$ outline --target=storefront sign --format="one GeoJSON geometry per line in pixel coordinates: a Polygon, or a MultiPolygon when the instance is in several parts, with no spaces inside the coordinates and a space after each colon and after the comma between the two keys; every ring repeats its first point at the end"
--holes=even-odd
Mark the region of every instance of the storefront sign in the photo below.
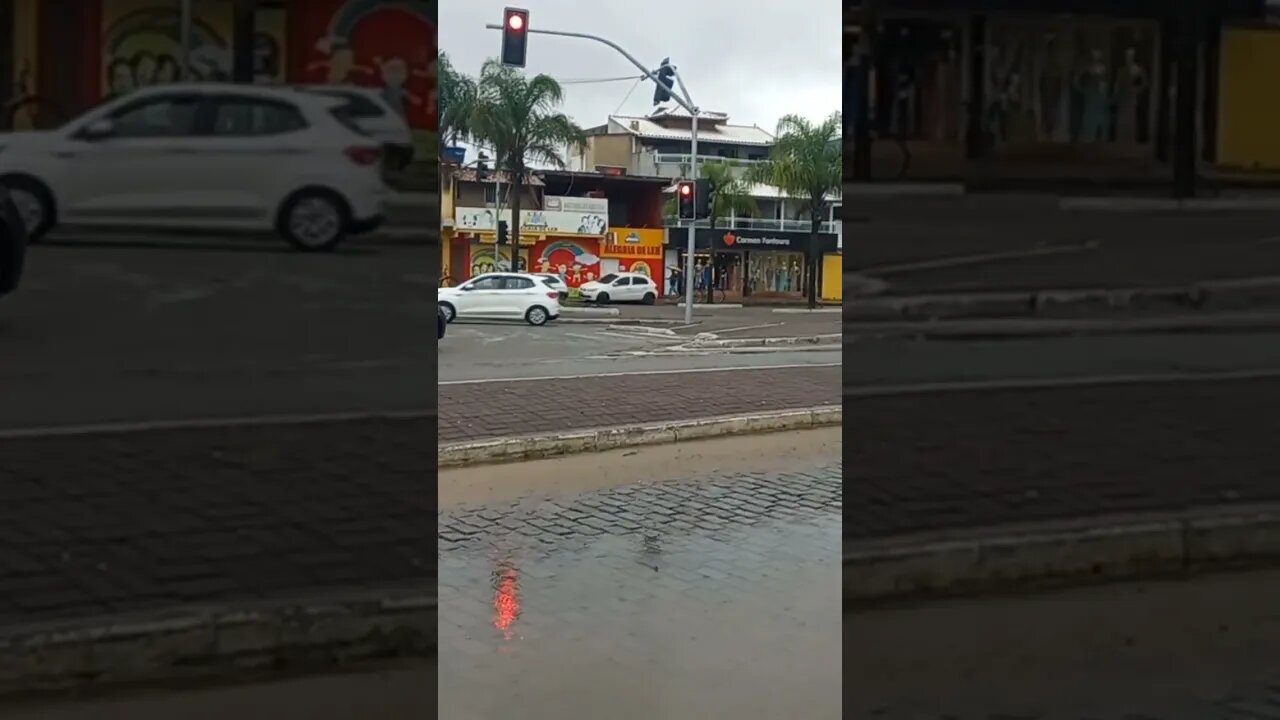
{"type": "Polygon", "coordinates": [[[665,231],[660,229],[628,228],[613,228],[606,234],[601,256],[623,259],[652,258],[663,258],[664,249],[665,231]]]}
{"type": "MultiPolygon", "coordinates": [[[[548,196],[544,198],[544,209],[521,210],[520,232],[546,235],[604,237],[608,222],[608,203],[607,199],[548,196]]],[[[493,208],[459,207],[455,211],[455,226],[461,232],[494,233],[500,213],[493,208]]],[[[512,214],[510,209],[503,209],[501,217],[511,224],[512,214]]]]}
{"type": "MultiPolygon", "coordinates": [[[[809,251],[810,235],[804,232],[709,229],[699,229],[695,237],[697,248],[710,248],[721,250],[772,251],[803,252],[809,251]]],[[[819,233],[816,237],[816,246],[814,250],[820,253],[831,252],[837,250],[837,235],[832,233],[819,233]]]]}

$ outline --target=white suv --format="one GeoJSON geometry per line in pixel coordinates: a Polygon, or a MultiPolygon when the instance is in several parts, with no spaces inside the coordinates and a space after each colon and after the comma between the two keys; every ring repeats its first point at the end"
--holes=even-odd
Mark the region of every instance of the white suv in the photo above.
{"type": "Polygon", "coordinates": [[[381,147],[342,113],[343,99],[285,88],[201,83],[152,86],[109,101],[53,131],[0,134],[0,183],[8,188],[34,241],[59,224],[136,229],[178,229],[224,231],[276,231],[297,249],[326,250],[334,248],[348,235],[372,231],[383,222],[388,191],[380,173],[381,147]]]}
{"type": "Polygon", "coordinates": [[[539,326],[557,318],[561,311],[558,291],[549,285],[545,278],[527,273],[487,273],[475,277],[458,286],[438,289],[438,305],[447,323],[458,319],[522,319],[532,325],[539,326]]]}
{"type": "Polygon", "coordinates": [[[604,304],[611,302],[641,302],[645,304],[653,304],[657,298],[657,287],[653,280],[644,274],[629,272],[607,273],[597,280],[584,283],[578,288],[584,300],[604,304]]]}

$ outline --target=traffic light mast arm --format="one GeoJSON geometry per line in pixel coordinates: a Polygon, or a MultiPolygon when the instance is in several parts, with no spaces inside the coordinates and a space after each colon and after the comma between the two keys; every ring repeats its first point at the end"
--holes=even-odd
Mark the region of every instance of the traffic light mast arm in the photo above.
{"type": "MultiPolygon", "coordinates": [[[[646,78],[658,83],[656,72],[647,68],[619,45],[605,38],[599,36],[583,33],[526,28],[527,33],[552,35],[564,37],[572,37],[597,41],[614,49],[643,73],[646,78]]],[[[680,93],[672,92],[672,98],[682,107],[693,115],[697,115],[697,109],[690,97],[677,71],[676,79],[680,89],[680,93]]],[[[487,24],[486,29],[503,30],[503,25],[487,24]]]]}

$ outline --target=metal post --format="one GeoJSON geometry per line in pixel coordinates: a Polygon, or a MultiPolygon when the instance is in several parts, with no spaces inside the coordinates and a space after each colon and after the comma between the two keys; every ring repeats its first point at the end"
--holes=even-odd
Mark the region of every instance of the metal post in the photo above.
{"type": "MultiPolygon", "coordinates": [[[[691,220],[688,227],[687,238],[685,270],[685,309],[684,320],[686,324],[692,324],[692,316],[694,301],[694,288],[695,284],[693,275],[696,231],[696,218],[691,220]]],[[[696,109],[692,112],[691,135],[691,157],[690,168],[691,178],[696,179],[698,164],[698,115],[696,109]]],[[[695,208],[698,202],[695,197],[695,208]]]]}
{"type": "Polygon", "coordinates": [[[181,78],[185,81],[191,80],[190,65],[191,41],[193,21],[192,6],[192,0],[180,0],[180,37],[179,62],[181,78]]]}

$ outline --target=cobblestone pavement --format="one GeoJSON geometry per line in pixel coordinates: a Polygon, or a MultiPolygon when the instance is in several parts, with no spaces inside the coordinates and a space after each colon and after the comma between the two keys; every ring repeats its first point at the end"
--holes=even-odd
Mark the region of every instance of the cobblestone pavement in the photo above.
{"type": "Polygon", "coordinates": [[[188,604],[302,595],[327,588],[389,587],[430,589],[434,574],[434,533],[422,520],[436,504],[433,481],[434,450],[429,443],[435,420],[381,421],[0,440],[0,625],[78,618],[188,604]]]}
{"type": "Polygon", "coordinates": [[[884,275],[894,293],[948,292],[977,290],[1184,284],[1200,280],[1280,273],[1280,227],[1275,212],[1090,212],[1058,210],[1058,197],[991,194],[952,198],[853,198],[845,207],[846,216],[856,219],[850,229],[859,239],[846,250],[847,269],[866,269],[971,254],[1027,250],[1045,246],[1099,243],[1093,250],[884,275]]]}
{"type": "Polygon", "coordinates": [[[608,376],[449,385],[440,385],[438,397],[440,410],[439,437],[440,443],[461,442],[477,439],[591,428],[618,423],[648,423],[732,414],[840,404],[840,367],[812,367],[608,376]]]}
{"type": "Polygon", "coordinates": [[[1280,591],[1280,571],[1203,576],[1181,581],[1112,585],[1025,596],[959,600],[844,615],[847,717],[908,720],[1258,720],[1280,717],[1280,625],[1275,610],[1275,598],[1280,591]]]}
{"type": "Polygon", "coordinates": [[[768,718],[838,718],[840,681],[838,538],[843,468],[837,463],[781,473],[715,474],[668,482],[625,485],[565,498],[529,497],[506,505],[460,506],[440,512],[440,716],[458,720],[477,720],[518,714],[521,718],[607,717],[619,720],[705,717],[768,718]]]}
{"type": "Polygon", "coordinates": [[[947,393],[847,399],[845,423],[858,429],[844,445],[850,468],[844,537],[854,540],[920,531],[1137,511],[1179,509],[1198,505],[1280,500],[1280,455],[1273,452],[1275,431],[1266,420],[1280,401],[1280,380],[1252,380],[947,393]]]}

